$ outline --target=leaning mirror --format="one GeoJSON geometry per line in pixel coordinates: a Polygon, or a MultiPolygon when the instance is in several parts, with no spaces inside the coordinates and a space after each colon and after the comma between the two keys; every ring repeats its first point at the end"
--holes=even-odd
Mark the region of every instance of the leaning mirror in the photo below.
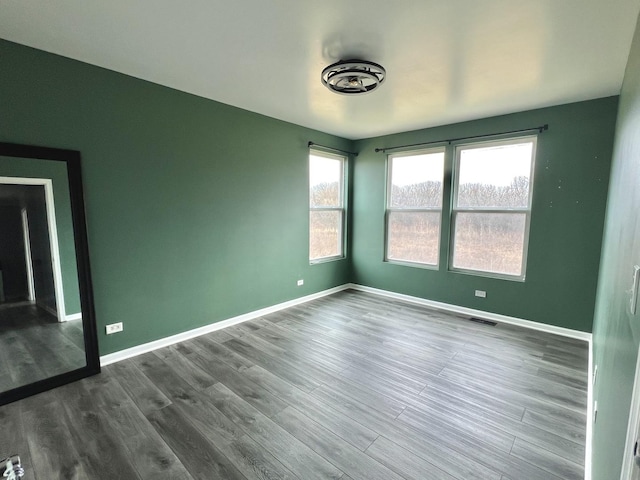
{"type": "Polygon", "coordinates": [[[90,274],[80,167],[80,153],[75,151],[4,143],[0,143],[0,405],[100,372],[90,274]]]}

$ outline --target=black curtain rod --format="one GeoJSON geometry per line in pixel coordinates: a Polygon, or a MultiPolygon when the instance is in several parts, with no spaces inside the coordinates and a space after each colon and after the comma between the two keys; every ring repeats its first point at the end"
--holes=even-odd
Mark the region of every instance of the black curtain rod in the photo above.
{"type": "Polygon", "coordinates": [[[324,149],[335,151],[347,154],[355,157],[358,156],[358,153],[344,150],[332,147],[322,145],[309,141],[308,143],[308,147],[314,147],[312,146],[320,147],[324,149]]]}
{"type": "Polygon", "coordinates": [[[481,135],[463,137],[433,141],[414,144],[394,146],[393,147],[377,148],[376,147],[375,152],[384,152],[396,149],[430,145],[435,144],[447,143],[450,144],[457,141],[498,136],[536,131],[541,133],[549,128],[547,124],[541,126],[525,129],[509,131],[497,133],[481,135]]]}

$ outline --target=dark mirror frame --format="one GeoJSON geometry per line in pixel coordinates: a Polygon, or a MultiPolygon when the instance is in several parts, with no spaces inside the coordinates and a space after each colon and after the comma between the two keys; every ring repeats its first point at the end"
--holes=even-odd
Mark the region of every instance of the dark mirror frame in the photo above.
{"type": "Polygon", "coordinates": [[[100,364],[90,268],[82,183],[79,151],[16,144],[0,142],[0,156],[30,159],[61,161],[66,163],[69,186],[74,234],[80,298],[85,349],[86,363],[84,367],[18,387],[4,392],[0,392],[0,406],[95,374],[100,373],[100,364]]]}

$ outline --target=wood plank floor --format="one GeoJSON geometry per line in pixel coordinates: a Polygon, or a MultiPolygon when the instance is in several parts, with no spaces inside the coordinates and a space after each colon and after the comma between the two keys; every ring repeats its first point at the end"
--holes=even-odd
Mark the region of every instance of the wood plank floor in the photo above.
{"type": "Polygon", "coordinates": [[[86,366],[82,320],[58,322],[56,317],[27,301],[0,305],[0,391],[4,391],[86,366]]]}
{"type": "Polygon", "coordinates": [[[586,343],[506,325],[482,325],[457,316],[360,292],[346,291],[106,367],[100,375],[0,408],[0,423],[9,435],[0,435],[0,454],[20,453],[30,479],[323,479],[550,480],[583,478],[587,392],[587,347],[586,343]]]}

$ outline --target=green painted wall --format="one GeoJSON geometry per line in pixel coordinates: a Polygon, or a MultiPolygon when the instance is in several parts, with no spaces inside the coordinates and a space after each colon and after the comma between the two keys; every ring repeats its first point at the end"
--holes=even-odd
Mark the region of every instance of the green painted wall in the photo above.
{"type": "Polygon", "coordinates": [[[619,479],[621,469],[638,347],[640,340],[640,314],[631,315],[629,304],[633,265],[640,265],[640,58],[640,28],[637,27],[626,69],[618,114],[604,238],[593,333],[594,362],[598,367],[597,382],[594,389],[594,399],[598,401],[598,415],[594,430],[593,457],[593,480],[619,479]]]}
{"type": "MultiPolygon", "coordinates": [[[[76,262],[76,257],[71,209],[71,203],[66,165],[64,162],[39,159],[28,159],[0,156],[0,176],[32,178],[44,178],[51,179],[53,191],[56,222],[64,297],[65,315],[73,315],[81,312],[76,262]]],[[[46,210],[34,198],[32,200],[39,204],[28,209],[28,218],[32,224],[30,211],[37,208],[42,210],[42,225],[46,225],[46,210]]],[[[42,238],[44,242],[42,248],[46,248],[49,241],[48,233],[43,233],[42,238]]],[[[55,309],[55,294],[51,292],[54,296],[51,300],[50,307],[55,309]]],[[[30,230],[31,236],[36,235],[36,230],[30,230]]],[[[37,293],[37,299],[43,297],[37,293]]],[[[52,271],[52,266],[47,268],[52,271]]],[[[39,226],[41,222],[36,222],[39,226]]]]}
{"type": "Polygon", "coordinates": [[[310,266],[308,260],[307,141],[351,149],[352,142],[16,44],[0,40],[0,141],[81,150],[92,273],[100,347],[102,355],[349,282],[349,259],[310,266]],[[106,337],[103,326],[123,320],[124,332],[106,337]],[[296,287],[298,277],[305,279],[304,287],[296,287]]]}
{"type": "Polygon", "coordinates": [[[81,150],[90,248],[101,354],[106,354],[351,281],[402,293],[590,332],[617,102],[614,97],[354,142],[300,127],[89,65],[0,40],[0,131],[0,140],[81,150]],[[545,123],[551,128],[539,138],[527,280],[523,283],[409,267],[383,263],[385,155],[372,152],[375,147],[516,129],[545,123]],[[345,260],[309,266],[308,259],[307,140],[362,152],[350,165],[349,257],[345,260]],[[125,332],[106,337],[104,325],[124,320],[125,332]],[[487,290],[487,299],[472,296],[475,289],[487,290]],[[297,278],[305,278],[305,287],[296,287],[297,278]]]}
{"type": "MultiPolygon", "coordinates": [[[[591,331],[617,104],[617,96],[457,124],[358,141],[355,149],[360,152],[355,161],[354,177],[352,278],[356,283],[410,295],[583,331],[591,331]],[[383,262],[386,158],[385,154],[374,152],[374,148],[440,140],[534,127],[549,123],[549,130],[541,134],[538,139],[526,282],[502,280],[447,271],[448,246],[449,206],[446,200],[440,266],[438,271],[383,262]],[[474,297],[475,289],[486,290],[487,299],[474,297]]],[[[445,177],[450,178],[452,159],[450,146],[445,177]]],[[[445,199],[449,190],[445,187],[445,199]]]]}

